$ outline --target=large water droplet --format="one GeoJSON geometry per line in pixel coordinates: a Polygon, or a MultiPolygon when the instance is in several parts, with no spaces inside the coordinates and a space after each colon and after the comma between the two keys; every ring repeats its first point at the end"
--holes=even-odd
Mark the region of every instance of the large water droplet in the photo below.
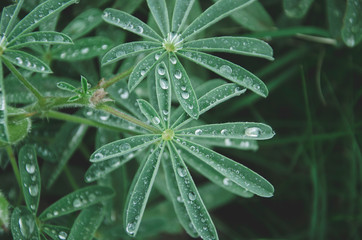
{"type": "Polygon", "coordinates": [[[33,232],[35,227],[35,223],[31,217],[30,215],[25,215],[20,217],[18,222],[20,229],[21,234],[26,238],[29,238],[30,236],[33,232]]]}
{"type": "Polygon", "coordinates": [[[58,235],[58,238],[61,240],[65,240],[67,237],[68,236],[66,232],[62,231],[60,231],[58,235]]]}
{"type": "Polygon", "coordinates": [[[119,149],[122,151],[126,151],[130,149],[131,147],[132,146],[128,143],[124,143],[120,145],[119,149]]]}
{"type": "Polygon", "coordinates": [[[26,164],[25,166],[26,170],[29,174],[33,174],[35,171],[35,166],[31,164],[26,164]]]}
{"type": "Polygon", "coordinates": [[[188,99],[190,95],[189,94],[188,92],[182,92],[181,95],[183,99],[188,99]]]}
{"type": "Polygon", "coordinates": [[[118,94],[119,93],[121,98],[123,99],[127,99],[129,96],[129,92],[126,90],[122,88],[118,90],[118,94]]]}
{"type": "Polygon", "coordinates": [[[202,130],[201,129],[197,129],[196,131],[195,129],[195,135],[201,135],[202,134],[202,130]]]}
{"type": "Polygon", "coordinates": [[[162,76],[165,75],[166,71],[164,67],[160,66],[159,66],[157,70],[158,74],[162,76]]]}
{"type": "Polygon", "coordinates": [[[188,198],[192,201],[194,201],[196,199],[196,195],[194,193],[190,192],[188,195],[188,198]]]}
{"type": "Polygon", "coordinates": [[[227,186],[231,185],[231,183],[230,179],[226,178],[223,179],[223,184],[227,186]]]}
{"type": "Polygon", "coordinates": [[[152,121],[155,125],[158,125],[160,123],[160,119],[158,117],[154,117],[153,116],[152,121]]]}
{"type": "Polygon", "coordinates": [[[18,64],[22,65],[23,64],[23,60],[19,57],[16,57],[16,60],[18,64]]]}
{"type": "Polygon", "coordinates": [[[29,194],[34,197],[37,196],[38,192],[38,185],[30,185],[29,188],[29,194]]]}
{"type": "Polygon", "coordinates": [[[109,113],[103,113],[103,111],[99,117],[102,121],[105,121],[109,119],[110,115],[109,113]]]}
{"type": "Polygon", "coordinates": [[[82,203],[80,199],[76,198],[73,202],[73,207],[78,208],[82,206],[82,203]]]}
{"type": "Polygon", "coordinates": [[[230,66],[226,65],[222,65],[220,68],[220,72],[223,74],[230,75],[232,72],[232,68],[230,66]]]}
{"type": "Polygon", "coordinates": [[[185,177],[187,174],[187,173],[186,169],[182,167],[178,167],[177,170],[178,175],[181,177],[185,177]]]}
{"type": "Polygon", "coordinates": [[[160,78],[159,82],[162,89],[166,90],[167,88],[168,90],[169,84],[168,86],[168,82],[166,78],[160,78]]]}
{"type": "Polygon", "coordinates": [[[176,58],[172,56],[171,58],[170,56],[170,61],[174,66],[177,62],[177,59],[176,58]]]}
{"type": "Polygon", "coordinates": [[[174,77],[177,79],[181,79],[182,78],[182,74],[181,71],[177,70],[176,71],[174,74],[174,77]]]}
{"type": "Polygon", "coordinates": [[[126,229],[127,232],[130,236],[134,236],[135,234],[136,223],[128,223],[126,229]]]}
{"type": "Polygon", "coordinates": [[[103,158],[103,154],[101,153],[96,153],[94,156],[95,159],[99,159],[103,158]]]}
{"type": "Polygon", "coordinates": [[[141,26],[139,26],[136,28],[136,32],[139,32],[137,33],[142,34],[144,30],[141,26]]]}
{"type": "Polygon", "coordinates": [[[89,52],[89,48],[83,48],[81,51],[82,54],[87,54],[89,52]]]}
{"type": "Polygon", "coordinates": [[[257,127],[249,127],[251,128],[247,128],[245,131],[245,135],[251,137],[258,137],[261,133],[261,129],[257,127]]]}
{"type": "Polygon", "coordinates": [[[64,41],[64,38],[62,36],[58,35],[57,34],[54,38],[55,41],[60,42],[64,41]]]}
{"type": "Polygon", "coordinates": [[[220,133],[223,135],[227,135],[228,134],[228,130],[226,129],[222,129],[220,133]]]}

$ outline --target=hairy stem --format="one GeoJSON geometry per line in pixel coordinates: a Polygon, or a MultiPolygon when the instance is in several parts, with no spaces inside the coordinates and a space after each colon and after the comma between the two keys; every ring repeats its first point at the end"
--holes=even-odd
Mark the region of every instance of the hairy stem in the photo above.
{"type": "Polygon", "coordinates": [[[100,87],[105,89],[109,87],[120,80],[130,75],[133,70],[133,68],[128,69],[127,71],[123,72],[120,73],[115,76],[107,81],[103,82],[100,87]]]}

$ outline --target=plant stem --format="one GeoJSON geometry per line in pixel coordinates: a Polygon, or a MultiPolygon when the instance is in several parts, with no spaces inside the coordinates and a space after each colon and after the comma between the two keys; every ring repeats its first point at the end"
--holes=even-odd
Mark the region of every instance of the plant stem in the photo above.
{"type": "Polygon", "coordinates": [[[19,186],[21,192],[22,187],[21,183],[20,174],[16,159],[13,151],[11,147],[12,146],[7,146],[6,149],[8,155],[10,160],[10,162],[12,166],[15,176],[19,186]]]}
{"type": "Polygon", "coordinates": [[[75,190],[79,189],[79,187],[74,178],[67,165],[65,166],[64,166],[63,170],[70,184],[74,191],[75,190]]]}
{"type": "Polygon", "coordinates": [[[110,113],[125,120],[135,124],[141,127],[154,133],[160,133],[160,130],[145,123],[131,116],[119,111],[116,109],[110,106],[106,105],[101,105],[96,108],[110,113]]]}
{"type": "Polygon", "coordinates": [[[25,85],[25,87],[27,87],[30,92],[32,92],[38,100],[40,102],[42,102],[44,99],[40,92],[19,72],[12,63],[11,63],[7,60],[3,58],[3,61],[4,63],[13,74],[17,77],[19,81],[25,85]]]}
{"type": "Polygon", "coordinates": [[[133,68],[128,69],[127,71],[123,72],[120,73],[115,76],[107,81],[103,83],[102,83],[100,87],[105,89],[109,87],[115,83],[131,74],[131,73],[133,70],[133,68]]]}

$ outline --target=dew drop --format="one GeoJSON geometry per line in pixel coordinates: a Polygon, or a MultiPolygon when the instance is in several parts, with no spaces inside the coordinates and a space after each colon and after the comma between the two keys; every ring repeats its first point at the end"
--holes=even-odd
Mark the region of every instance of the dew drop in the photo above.
{"type": "Polygon", "coordinates": [[[186,86],[181,86],[181,90],[184,91],[186,90],[186,86]]]}
{"type": "Polygon", "coordinates": [[[35,171],[35,166],[31,164],[26,164],[25,166],[26,170],[29,174],[33,174],[35,171]]]}
{"type": "Polygon", "coordinates": [[[80,199],[76,198],[73,202],[73,207],[77,208],[81,207],[82,203],[80,199]]]}
{"type": "Polygon", "coordinates": [[[35,208],[35,205],[31,204],[33,205],[30,205],[30,208],[33,210],[35,210],[36,206],[35,208]]]}
{"type": "Polygon", "coordinates": [[[231,185],[231,183],[230,179],[226,178],[223,179],[223,184],[227,186],[231,185]]]}
{"type": "Polygon", "coordinates": [[[165,90],[169,88],[168,82],[166,78],[160,78],[159,83],[160,83],[160,87],[165,90]]]}
{"type": "Polygon", "coordinates": [[[232,144],[230,139],[228,138],[224,140],[225,145],[227,146],[231,146],[232,144]]]}
{"type": "Polygon", "coordinates": [[[169,112],[166,110],[162,110],[162,112],[164,115],[168,115],[169,112]]]}
{"type": "Polygon", "coordinates": [[[101,50],[102,49],[104,50],[108,48],[108,45],[105,44],[101,46],[101,50]]]}
{"type": "Polygon", "coordinates": [[[139,34],[142,34],[144,30],[141,26],[138,26],[136,30],[139,34]]]}
{"type": "Polygon", "coordinates": [[[62,231],[60,231],[58,235],[58,238],[61,240],[65,240],[67,237],[68,236],[66,232],[62,231]]]}
{"type": "Polygon", "coordinates": [[[220,133],[223,135],[227,135],[228,131],[227,129],[222,129],[220,133]]]}
{"type": "Polygon", "coordinates": [[[201,129],[197,129],[196,131],[195,129],[195,135],[201,135],[202,134],[202,130],[201,129]]]}
{"type": "Polygon", "coordinates": [[[121,89],[118,90],[118,92],[120,95],[121,99],[128,99],[129,95],[129,92],[126,90],[121,88],[121,89]]]}
{"type": "Polygon", "coordinates": [[[89,48],[83,48],[81,51],[82,54],[87,54],[89,52],[89,48]]]}
{"type": "Polygon", "coordinates": [[[30,185],[29,188],[29,194],[34,197],[37,196],[38,192],[38,185],[30,185]]]}
{"type": "Polygon", "coordinates": [[[23,60],[19,57],[16,57],[16,60],[18,64],[22,65],[23,64],[23,60]]]}
{"type": "Polygon", "coordinates": [[[141,76],[143,76],[147,73],[146,72],[145,70],[141,70],[140,72],[141,76]]]}
{"type": "Polygon", "coordinates": [[[186,169],[182,167],[178,167],[177,170],[178,175],[181,177],[185,177],[187,173],[186,169]]]}
{"type": "Polygon", "coordinates": [[[156,54],[155,55],[155,60],[159,60],[160,56],[160,54],[158,53],[156,54]]]}
{"type": "Polygon", "coordinates": [[[35,224],[33,220],[29,215],[25,215],[21,217],[20,217],[18,222],[20,229],[21,234],[26,238],[27,238],[33,233],[35,226],[35,224]]]}
{"type": "Polygon", "coordinates": [[[230,75],[232,72],[232,68],[230,66],[226,65],[222,65],[220,68],[220,72],[223,74],[230,75]]]}
{"type": "Polygon", "coordinates": [[[156,125],[158,125],[160,123],[160,119],[158,117],[154,117],[153,119],[152,117],[152,122],[156,125]]]}
{"type": "Polygon", "coordinates": [[[126,229],[127,232],[130,236],[134,236],[135,234],[136,223],[128,223],[126,229]]]}
{"type": "Polygon", "coordinates": [[[188,198],[192,201],[194,201],[196,199],[196,195],[194,193],[190,192],[188,195],[188,198]]]}
{"type": "Polygon", "coordinates": [[[128,143],[124,143],[120,145],[119,149],[122,151],[126,151],[130,149],[131,149],[131,145],[128,143]]]}
{"type": "Polygon", "coordinates": [[[261,129],[257,127],[249,127],[251,128],[247,128],[245,131],[245,135],[251,137],[258,137],[261,133],[261,129]]]}
{"type": "Polygon", "coordinates": [[[177,196],[177,201],[181,203],[183,202],[183,200],[181,196],[177,196]]]}
{"type": "Polygon", "coordinates": [[[101,153],[96,153],[94,156],[95,159],[99,159],[103,158],[103,154],[101,153]]]}
{"type": "Polygon", "coordinates": [[[102,121],[106,121],[107,120],[110,118],[110,114],[108,113],[102,113],[99,117],[102,121]]]}
{"type": "Polygon", "coordinates": [[[158,74],[162,76],[165,75],[166,71],[164,67],[160,66],[159,66],[157,70],[158,74]]]}
{"type": "Polygon", "coordinates": [[[25,39],[29,42],[33,42],[37,40],[33,37],[31,36],[29,36],[25,39]]]}
{"type": "Polygon", "coordinates": [[[182,74],[181,71],[177,70],[176,71],[174,75],[175,78],[177,79],[181,79],[182,78],[182,74]]]}
{"type": "Polygon", "coordinates": [[[181,95],[183,99],[188,99],[190,95],[189,94],[188,92],[182,92],[181,95]]]}
{"type": "Polygon", "coordinates": [[[63,59],[66,57],[66,53],[64,52],[60,54],[60,58],[63,59]]]}
{"type": "Polygon", "coordinates": [[[58,35],[57,34],[54,38],[55,41],[60,42],[64,41],[64,40],[63,36],[58,35]]]}
{"type": "Polygon", "coordinates": [[[117,51],[115,55],[116,55],[117,58],[121,57],[126,54],[125,53],[124,51],[123,51],[117,51]]]}
{"type": "Polygon", "coordinates": [[[248,148],[250,145],[251,144],[247,141],[244,141],[240,142],[240,147],[244,148],[248,148]]]}
{"type": "Polygon", "coordinates": [[[171,58],[170,56],[170,61],[174,66],[177,62],[177,59],[176,58],[172,56],[171,58]]]}

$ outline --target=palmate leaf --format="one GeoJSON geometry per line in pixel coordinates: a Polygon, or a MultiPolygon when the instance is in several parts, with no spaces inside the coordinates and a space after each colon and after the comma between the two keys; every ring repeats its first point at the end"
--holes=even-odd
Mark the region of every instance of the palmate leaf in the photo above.
{"type": "Polygon", "coordinates": [[[214,4],[207,9],[187,27],[183,33],[182,31],[182,35],[185,40],[189,38],[213,24],[227,16],[234,11],[242,8],[247,6],[256,0],[220,0],[214,4]]]}
{"type": "Polygon", "coordinates": [[[14,239],[24,239],[39,240],[40,238],[38,228],[36,224],[35,216],[25,207],[21,206],[15,208],[12,213],[11,220],[11,230],[13,238],[14,239]]]}
{"type": "Polygon", "coordinates": [[[315,0],[283,0],[283,4],[284,10],[287,16],[294,18],[302,18],[307,12],[310,6],[313,2],[315,0]]]}
{"type": "Polygon", "coordinates": [[[156,22],[158,26],[162,33],[163,37],[167,37],[166,36],[170,31],[169,21],[168,12],[165,0],[147,0],[147,2],[148,6],[151,11],[152,15],[156,22]]]}
{"type": "Polygon", "coordinates": [[[158,170],[163,152],[165,147],[164,143],[159,144],[147,158],[143,165],[139,169],[130,188],[130,189],[126,205],[125,218],[125,224],[127,233],[131,236],[135,236],[137,233],[148,199],[150,193],[158,170]]]}
{"type": "Polygon", "coordinates": [[[40,32],[31,32],[33,33],[24,34],[12,41],[12,42],[8,43],[7,48],[9,49],[26,47],[27,46],[31,46],[34,44],[73,44],[72,39],[68,36],[64,34],[56,32],[42,31],[40,32]]]}
{"type": "Polygon", "coordinates": [[[177,53],[186,58],[202,66],[203,66],[221,76],[250,90],[263,97],[267,97],[268,93],[268,90],[265,84],[257,77],[253,74],[241,67],[235,64],[221,58],[208,54],[200,52],[187,50],[187,51],[180,50],[177,53]]]}
{"type": "Polygon", "coordinates": [[[50,237],[54,240],[63,240],[67,239],[68,236],[70,231],[69,228],[61,226],[51,225],[47,224],[42,227],[42,231],[44,232],[50,237]]]}
{"type": "Polygon", "coordinates": [[[228,158],[209,149],[190,141],[183,139],[177,138],[180,139],[176,141],[178,147],[180,147],[186,150],[224,176],[242,187],[255,194],[262,197],[269,197],[273,196],[274,189],[272,185],[265,179],[259,175],[248,168],[228,158]]]}
{"type": "Polygon", "coordinates": [[[103,201],[113,196],[114,193],[113,190],[107,187],[99,186],[90,186],[78,190],[71,193],[63,197],[44,210],[39,217],[40,220],[44,221],[61,216],[65,215],[78,210],[83,209],[87,207],[103,201]]]}
{"type": "Polygon", "coordinates": [[[30,71],[42,73],[52,73],[52,72],[49,66],[41,60],[27,53],[22,51],[14,50],[7,49],[4,53],[2,57],[4,58],[10,62],[20,67],[30,71]]]}
{"type": "Polygon", "coordinates": [[[169,143],[167,143],[171,155],[171,159],[174,173],[176,178],[177,184],[181,194],[181,197],[184,203],[189,216],[194,227],[202,239],[218,239],[217,233],[215,227],[203,202],[194,183],[186,166],[176,149],[172,142],[169,143]]]}
{"type": "Polygon", "coordinates": [[[362,39],[362,4],[360,1],[356,1],[348,0],[347,3],[346,10],[343,23],[342,32],[342,38],[345,43],[348,47],[353,47],[357,45],[362,39]]]}
{"type": "Polygon", "coordinates": [[[19,167],[22,184],[23,192],[25,200],[27,206],[34,214],[37,212],[40,196],[41,182],[40,177],[40,173],[37,160],[36,152],[34,147],[29,145],[25,145],[20,149],[19,156],[19,167]]]}
{"type": "Polygon", "coordinates": [[[185,23],[191,9],[195,1],[196,0],[176,0],[175,6],[173,11],[172,22],[172,32],[179,32],[179,31],[183,26],[185,23]]]}
{"type": "Polygon", "coordinates": [[[161,130],[164,129],[165,125],[164,121],[153,107],[151,104],[146,101],[142,99],[138,99],[137,101],[139,105],[141,110],[144,115],[152,125],[156,126],[157,128],[161,130]]]}
{"type": "Polygon", "coordinates": [[[166,65],[163,61],[156,66],[155,77],[155,83],[152,84],[156,86],[156,93],[159,111],[162,116],[161,118],[165,123],[165,127],[168,128],[169,126],[170,117],[171,113],[171,85],[169,73],[166,65]]]}

